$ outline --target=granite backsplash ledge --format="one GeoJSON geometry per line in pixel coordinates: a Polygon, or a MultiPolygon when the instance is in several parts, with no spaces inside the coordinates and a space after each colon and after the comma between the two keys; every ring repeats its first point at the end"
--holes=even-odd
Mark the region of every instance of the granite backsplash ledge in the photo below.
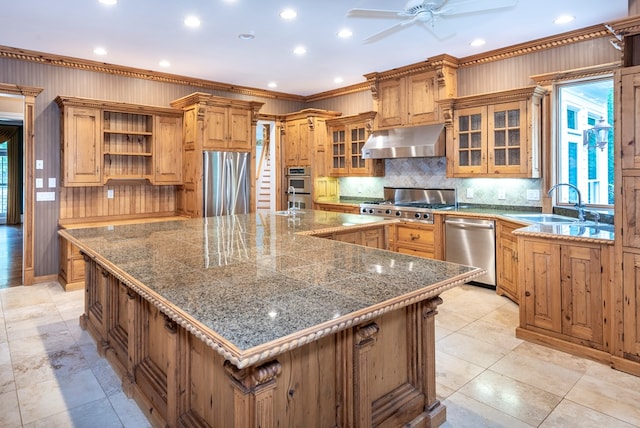
{"type": "Polygon", "coordinates": [[[383,187],[390,187],[452,188],[456,189],[459,203],[499,206],[541,207],[541,179],[483,178],[450,178],[446,176],[446,157],[432,157],[425,158],[385,159],[385,177],[348,177],[340,179],[340,197],[380,199],[384,198],[383,187]],[[527,199],[532,193],[537,194],[537,200],[527,199]],[[502,193],[504,193],[504,199],[499,199],[502,193]]]}

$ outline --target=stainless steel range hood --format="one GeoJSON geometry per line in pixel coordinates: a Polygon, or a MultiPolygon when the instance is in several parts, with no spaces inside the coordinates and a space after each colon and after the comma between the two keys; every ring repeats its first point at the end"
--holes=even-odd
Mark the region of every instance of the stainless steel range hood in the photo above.
{"type": "Polygon", "coordinates": [[[367,159],[382,159],[445,156],[444,124],[433,124],[410,127],[403,127],[385,130],[374,131],[367,140],[362,149],[362,158],[367,159]]]}

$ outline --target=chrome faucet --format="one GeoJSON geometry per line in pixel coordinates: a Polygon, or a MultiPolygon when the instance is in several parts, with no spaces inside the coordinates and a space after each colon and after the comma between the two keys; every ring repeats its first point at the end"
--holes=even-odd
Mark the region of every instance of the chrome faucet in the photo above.
{"type": "Polygon", "coordinates": [[[288,194],[292,195],[290,199],[290,203],[288,203],[288,211],[291,213],[295,214],[295,210],[297,210],[300,208],[300,204],[298,201],[298,205],[296,208],[295,189],[293,186],[289,186],[287,190],[288,194]]]}
{"type": "Polygon", "coordinates": [[[574,190],[577,194],[578,200],[577,204],[575,205],[578,212],[578,221],[583,222],[585,221],[585,212],[580,191],[575,185],[568,183],[557,183],[551,187],[548,191],[548,196],[550,196],[553,190],[560,186],[567,186],[574,190]]]}

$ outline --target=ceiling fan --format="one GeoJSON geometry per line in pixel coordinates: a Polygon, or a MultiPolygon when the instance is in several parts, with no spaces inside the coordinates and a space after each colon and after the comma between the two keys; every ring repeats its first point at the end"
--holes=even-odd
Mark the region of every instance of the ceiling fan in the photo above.
{"type": "Polygon", "coordinates": [[[443,40],[455,35],[455,29],[446,19],[458,15],[481,13],[492,10],[512,7],[517,4],[517,0],[442,0],[438,1],[430,0],[408,0],[403,10],[384,10],[353,8],[347,12],[347,17],[400,19],[401,21],[365,39],[364,43],[370,43],[376,41],[412,24],[416,23],[422,26],[432,33],[438,39],[443,40]]]}

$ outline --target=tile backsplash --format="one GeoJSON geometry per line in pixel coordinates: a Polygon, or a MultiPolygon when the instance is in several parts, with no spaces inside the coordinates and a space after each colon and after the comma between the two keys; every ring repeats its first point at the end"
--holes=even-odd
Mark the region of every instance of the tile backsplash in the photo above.
{"type": "Polygon", "coordinates": [[[540,207],[542,194],[540,179],[482,178],[446,178],[446,157],[441,157],[423,158],[389,159],[385,160],[385,176],[372,178],[350,177],[340,179],[340,197],[358,197],[383,198],[383,187],[389,187],[455,188],[457,192],[457,198],[460,203],[540,207]],[[537,194],[537,200],[530,199],[537,194]]]}

